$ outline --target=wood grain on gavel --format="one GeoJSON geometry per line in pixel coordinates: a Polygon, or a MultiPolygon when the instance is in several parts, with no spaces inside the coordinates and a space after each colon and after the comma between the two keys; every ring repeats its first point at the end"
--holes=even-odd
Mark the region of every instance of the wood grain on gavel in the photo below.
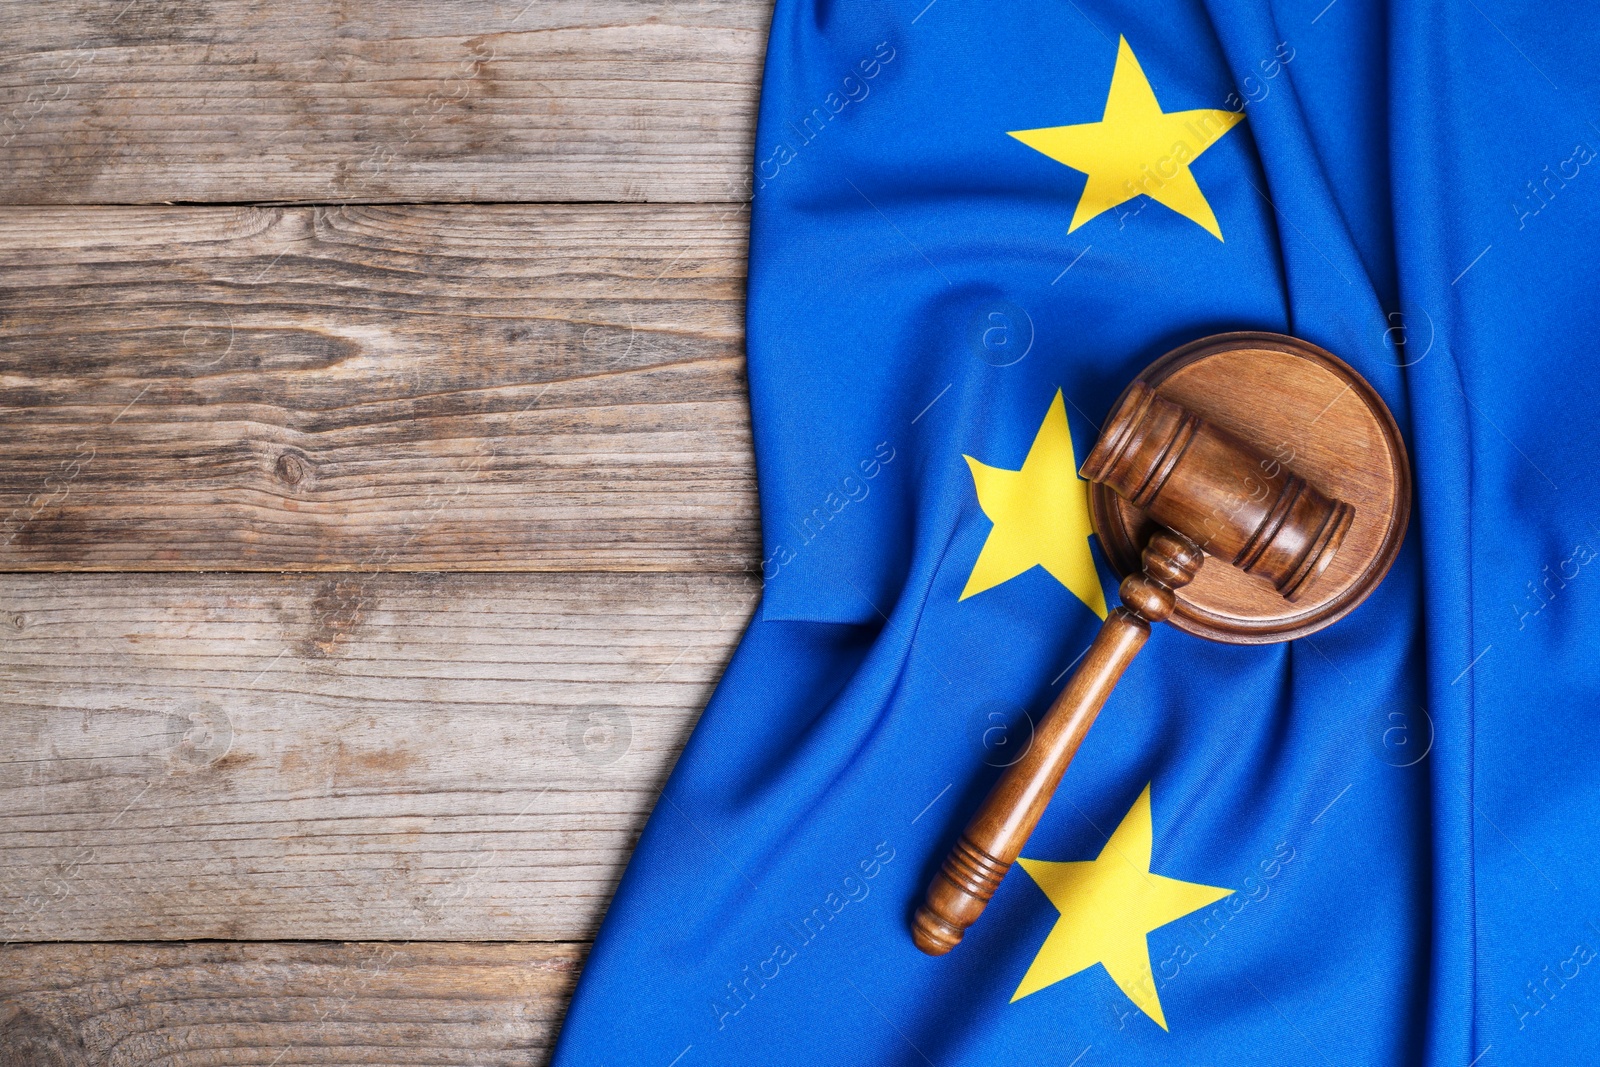
{"type": "Polygon", "coordinates": [[[1042,720],[1029,751],[1002,775],[935,875],[913,921],[913,939],[922,952],[940,956],[954,947],[981,912],[1024,846],[1080,744],[1121,675],[1148,638],[1151,624],[1172,615],[1178,591],[1195,577],[1207,553],[1271,583],[1281,596],[1293,600],[1328,566],[1355,518],[1352,506],[1329,497],[1243,441],[1136,381],[1114,412],[1080,472],[1086,479],[1104,484],[1161,524],[1142,552],[1143,573],[1131,574],[1120,585],[1121,605],[1110,614],[1079,667],[1042,720]]]}

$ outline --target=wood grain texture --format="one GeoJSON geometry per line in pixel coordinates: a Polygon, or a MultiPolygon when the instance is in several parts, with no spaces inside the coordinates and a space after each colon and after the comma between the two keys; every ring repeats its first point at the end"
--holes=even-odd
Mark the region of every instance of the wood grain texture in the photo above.
{"type": "Polygon", "coordinates": [[[1112,408],[1120,417],[1148,389],[1233,438],[1235,444],[1219,452],[1203,432],[1172,451],[1166,484],[1189,483],[1153,515],[1147,493],[1162,480],[1155,476],[1133,491],[1137,477],[1116,487],[1097,479],[1113,473],[1109,444],[1132,445],[1136,436],[1106,433],[1085,462],[1095,531],[1114,569],[1123,576],[1135,570],[1155,519],[1191,536],[1211,553],[1234,565],[1206,567],[1180,594],[1170,624],[1197,636],[1234,643],[1254,644],[1284,641],[1317,632],[1357,608],[1383,578],[1399,552],[1409,519],[1412,483],[1403,437],[1381,397],[1354,369],[1324,349],[1289,335],[1250,331],[1212,335],[1184,344],[1151,363],[1112,408]],[[1249,545],[1237,536],[1263,504],[1274,499],[1290,508],[1271,513],[1262,533],[1273,532],[1272,540],[1249,545]],[[1288,493],[1285,479],[1300,480],[1342,505],[1330,516],[1298,490],[1288,493]],[[1242,566],[1257,548],[1286,562],[1283,587],[1259,558],[1249,575],[1242,566]]]}
{"type": "Polygon", "coordinates": [[[288,201],[734,201],[748,184],[758,88],[770,6],[768,0],[305,0],[290,5],[240,0],[80,0],[58,4],[5,0],[0,6],[6,41],[0,57],[0,203],[21,204],[288,201]]]}
{"type": "Polygon", "coordinates": [[[730,206],[568,206],[0,209],[0,568],[9,570],[556,569],[739,571],[755,556],[758,537],[742,345],[745,213],[730,206]]]}
{"type": "Polygon", "coordinates": [[[604,575],[13,575],[0,576],[0,920],[0,941],[180,939],[582,940],[592,933],[665,776],[754,606],[757,584],[728,576],[604,575]]]}
{"type": "Polygon", "coordinates": [[[212,944],[12,945],[0,948],[0,1067],[214,1067],[227,1064],[261,1067],[340,1063],[371,1065],[535,1065],[545,1063],[583,956],[583,946],[559,944],[212,944]]]}

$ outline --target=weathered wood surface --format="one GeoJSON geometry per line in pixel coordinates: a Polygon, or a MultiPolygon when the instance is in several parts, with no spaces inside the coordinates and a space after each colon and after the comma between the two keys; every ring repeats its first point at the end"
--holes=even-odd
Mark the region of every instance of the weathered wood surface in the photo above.
{"type": "Polygon", "coordinates": [[[754,557],[758,538],[741,341],[746,214],[737,206],[566,206],[0,208],[0,570],[531,569],[738,571],[754,557]]]}
{"type": "Polygon", "coordinates": [[[625,575],[12,575],[0,576],[0,931],[0,942],[144,939],[580,940],[591,936],[669,768],[755,604],[756,583],[731,576],[625,575]]]}
{"type": "Polygon", "coordinates": [[[209,944],[13,945],[0,948],[0,1067],[214,1067],[221,1064],[272,1067],[329,1063],[519,1065],[545,1063],[583,956],[583,946],[562,944],[209,944]]]}
{"type": "Polygon", "coordinates": [[[0,313],[0,571],[320,571],[316,574],[0,574],[0,1064],[542,1064],[586,946],[661,784],[755,603],[756,521],[742,355],[745,206],[769,0],[315,0],[287,5],[245,0],[0,0],[0,205],[0,313]],[[398,574],[469,570],[591,573],[398,574]]]}
{"type": "Polygon", "coordinates": [[[7,0],[0,4],[0,202],[14,204],[288,201],[732,201],[748,186],[760,70],[770,9],[769,0],[303,0],[289,5],[239,0],[81,0],[71,5],[7,0]]]}

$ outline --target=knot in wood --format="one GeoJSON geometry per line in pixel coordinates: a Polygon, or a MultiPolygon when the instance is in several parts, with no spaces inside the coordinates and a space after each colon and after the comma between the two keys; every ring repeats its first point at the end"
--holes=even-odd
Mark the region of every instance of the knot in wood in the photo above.
{"type": "Polygon", "coordinates": [[[275,475],[283,482],[292,487],[300,484],[314,474],[314,467],[309,458],[297,450],[288,450],[279,456],[274,468],[275,475]]]}

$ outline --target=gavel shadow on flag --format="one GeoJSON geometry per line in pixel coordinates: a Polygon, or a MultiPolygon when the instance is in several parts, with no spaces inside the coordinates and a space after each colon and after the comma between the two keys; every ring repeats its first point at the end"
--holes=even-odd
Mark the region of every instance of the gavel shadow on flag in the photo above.
{"type": "Polygon", "coordinates": [[[950,851],[912,920],[913,941],[925,954],[942,955],[959,943],[1017,859],[1094,720],[1126,668],[1151,635],[1150,623],[1165,621],[1197,636],[1233,643],[1262,644],[1308,635],[1347,615],[1383,580],[1399,549],[1409,517],[1411,488],[1407,453],[1393,417],[1373,388],[1343,361],[1305,341],[1271,333],[1231,333],[1200,339],[1163,356],[1132,382],[1115,405],[1079,474],[1088,481],[1093,528],[1121,580],[1121,606],[1114,609],[1038,727],[1026,753],[1005,770],[950,851]]]}

